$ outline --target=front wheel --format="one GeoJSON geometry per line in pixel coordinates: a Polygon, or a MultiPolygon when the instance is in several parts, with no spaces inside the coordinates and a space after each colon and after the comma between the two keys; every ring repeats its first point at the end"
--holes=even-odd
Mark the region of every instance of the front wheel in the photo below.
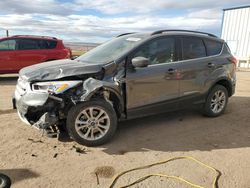
{"type": "Polygon", "coordinates": [[[227,105],[228,99],[228,92],[226,88],[224,86],[220,85],[215,85],[217,86],[214,86],[208,95],[204,108],[204,114],[207,116],[212,117],[216,117],[222,114],[225,110],[227,105]]]}
{"type": "Polygon", "coordinates": [[[111,104],[103,100],[92,100],[94,101],[89,101],[78,104],[72,107],[69,112],[67,118],[67,129],[70,136],[77,142],[84,145],[91,146],[96,146],[101,145],[105,143],[112,138],[116,130],[117,124],[117,118],[116,113],[111,104]]]}

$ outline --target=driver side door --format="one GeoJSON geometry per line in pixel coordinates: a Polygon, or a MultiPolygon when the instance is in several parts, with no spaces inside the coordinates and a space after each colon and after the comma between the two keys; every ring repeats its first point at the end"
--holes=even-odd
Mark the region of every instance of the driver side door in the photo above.
{"type": "Polygon", "coordinates": [[[153,114],[166,111],[173,110],[178,108],[179,88],[178,68],[179,64],[177,61],[176,45],[176,41],[175,37],[162,37],[154,39],[146,43],[133,52],[128,58],[127,66],[126,79],[126,98],[128,118],[143,116],[147,114],[153,114]],[[134,67],[132,64],[132,59],[136,57],[143,57],[149,59],[149,65],[145,67],[134,67]]]}

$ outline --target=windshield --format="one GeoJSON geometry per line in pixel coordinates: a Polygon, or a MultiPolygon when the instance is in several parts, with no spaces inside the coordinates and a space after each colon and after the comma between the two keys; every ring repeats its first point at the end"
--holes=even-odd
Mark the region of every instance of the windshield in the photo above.
{"type": "Polygon", "coordinates": [[[81,56],[76,59],[76,60],[89,63],[105,63],[110,62],[119,58],[129,51],[131,49],[137,45],[142,42],[144,36],[145,39],[145,35],[126,35],[116,38],[112,39],[109,41],[87,52],[81,56]]]}

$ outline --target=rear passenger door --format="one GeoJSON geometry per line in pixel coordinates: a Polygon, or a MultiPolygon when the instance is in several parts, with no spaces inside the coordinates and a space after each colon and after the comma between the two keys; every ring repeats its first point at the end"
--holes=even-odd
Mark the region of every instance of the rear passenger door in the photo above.
{"type": "Polygon", "coordinates": [[[41,49],[40,44],[40,40],[36,39],[18,39],[18,48],[17,55],[20,63],[22,67],[24,67],[39,63],[45,61],[46,61],[47,55],[47,53],[45,49],[41,49]]]}
{"type": "Polygon", "coordinates": [[[203,98],[204,90],[203,92],[205,82],[214,68],[212,64],[211,59],[207,57],[206,47],[204,42],[202,38],[188,36],[184,36],[180,38],[182,46],[182,58],[180,72],[180,104],[182,108],[188,104],[186,103],[197,103],[202,102],[203,98]]]}

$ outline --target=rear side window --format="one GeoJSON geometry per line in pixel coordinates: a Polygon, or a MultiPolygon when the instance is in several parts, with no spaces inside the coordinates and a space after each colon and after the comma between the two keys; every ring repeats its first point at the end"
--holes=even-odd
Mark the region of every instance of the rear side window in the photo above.
{"type": "Polygon", "coordinates": [[[58,41],[50,40],[40,40],[39,43],[40,49],[52,49],[56,48],[57,42],[58,41]]]}
{"type": "Polygon", "coordinates": [[[144,57],[149,59],[151,65],[154,64],[169,63],[174,61],[175,59],[175,39],[173,38],[161,38],[151,41],[138,50],[133,57],[144,57]]]}
{"type": "Polygon", "coordinates": [[[206,50],[203,42],[202,39],[193,37],[186,37],[182,39],[183,49],[183,60],[193,59],[197,58],[206,57],[206,50]]]}
{"type": "Polygon", "coordinates": [[[22,39],[18,41],[18,49],[21,50],[30,50],[39,49],[39,45],[38,40],[28,39],[22,39]]]}
{"type": "Polygon", "coordinates": [[[57,41],[48,40],[47,42],[48,46],[48,49],[52,49],[56,48],[57,42],[57,41]]]}
{"type": "Polygon", "coordinates": [[[22,39],[18,40],[18,49],[21,50],[27,50],[44,49],[54,49],[56,47],[57,43],[57,41],[51,40],[32,39],[22,39]]]}
{"type": "Polygon", "coordinates": [[[16,46],[16,41],[14,40],[3,40],[5,41],[1,41],[0,44],[0,51],[15,50],[16,46]]]}
{"type": "Polygon", "coordinates": [[[222,49],[222,43],[217,41],[207,40],[205,40],[205,44],[207,49],[207,55],[209,56],[216,55],[220,54],[220,53],[222,49]]]}

